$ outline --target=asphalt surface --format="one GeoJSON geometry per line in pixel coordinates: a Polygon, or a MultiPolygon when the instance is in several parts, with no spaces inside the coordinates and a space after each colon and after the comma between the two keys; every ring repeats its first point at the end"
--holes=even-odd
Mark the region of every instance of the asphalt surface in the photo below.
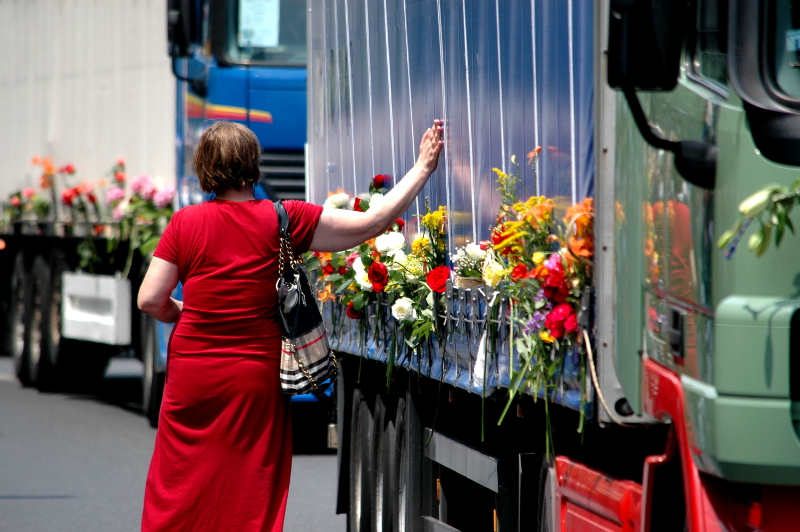
{"type": "MultiPolygon", "coordinates": [[[[10,358],[0,358],[0,532],[134,532],[140,529],[143,492],[155,435],[140,410],[142,366],[137,360],[114,359],[100,388],[96,393],[83,395],[58,393],[46,394],[21,387],[14,377],[10,358]]],[[[336,457],[315,445],[305,445],[295,452],[285,527],[286,532],[343,532],[346,528],[346,517],[335,515],[336,457]]],[[[304,418],[295,414],[295,426],[304,424],[304,418]]],[[[300,441],[308,439],[300,432],[300,441]]]]}

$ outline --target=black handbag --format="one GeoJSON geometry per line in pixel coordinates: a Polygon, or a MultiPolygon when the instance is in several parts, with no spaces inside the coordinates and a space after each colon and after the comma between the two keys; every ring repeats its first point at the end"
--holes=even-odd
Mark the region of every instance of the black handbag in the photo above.
{"type": "Polygon", "coordinates": [[[280,231],[279,276],[276,286],[278,294],[278,309],[282,330],[282,341],[280,371],[281,386],[285,394],[296,395],[312,392],[316,395],[322,394],[338,375],[338,361],[330,349],[324,324],[301,259],[295,257],[290,243],[289,216],[281,200],[274,203],[278,218],[280,231]]]}

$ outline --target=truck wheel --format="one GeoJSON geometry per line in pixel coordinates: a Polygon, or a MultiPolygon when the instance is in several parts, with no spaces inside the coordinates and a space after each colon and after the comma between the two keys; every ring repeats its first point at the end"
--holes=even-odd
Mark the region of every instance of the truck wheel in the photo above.
{"type": "Polygon", "coordinates": [[[74,384],[64,382],[64,378],[69,371],[69,355],[80,356],[76,349],[77,342],[62,341],[61,334],[62,310],[62,273],[69,270],[66,260],[61,253],[54,253],[49,268],[41,257],[37,257],[38,265],[34,262],[34,276],[40,280],[41,295],[40,350],[38,375],[36,385],[41,391],[48,391],[56,389],[61,384],[74,384]]]}
{"type": "Polygon", "coordinates": [[[144,366],[144,372],[142,380],[142,407],[151,427],[157,428],[165,381],[165,373],[158,371],[157,360],[160,348],[157,332],[157,323],[152,317],[142,314],[141,319],[141,355],[144,366]]]}
{"type": "Polygon", "coordinates": [[[399,397],[394,422],[394,434],[389,472],[390,478],[390,490],[391,510],[393,522],[393,530],[397,532],[406,531],[409,521],[407,513],[408,505],[407,499],[410,467],[405,435],[406,429],[406,405],[404,397],[399,397]]]}
{"type": "Polygon", "coordinates": [[[14,362],[15,374],[22,385],[28,387],[32,385],[28,363],[29,358],[24,350],[31,344],[27,339],[30,332],[30,313],[32,297],[31,277],[25,269],[23,253],[18,253],[15,259],[11,281],[10,298],[8,310],[7,332],[6,336],[10,352],[14,362]]]}
{"type": "Polygon", "coordinates": [[[351,418],[350,451],[349,471],[350,487],[348,517],[348,532],[369,532],[371,511],[370,490],[369,476],[371,467],[370,460],[373,425],[371,412],[360,388],[356,387],[353,392],[351,418]]]}
{"type": "Polygon", "coordinates": [[[27,365],[31,383],[41,390],[47,390],[52,388],[54,380],[54,369],[51,364],[50,351],[45,344],[52,342],[48,308],[51,304],[51,277],[50,270],[42,257],[38,256],[34,261],[32,271],[32,292],[29,322],[29,331],[27,335],[28,344],[24,349],[27,359],[27,365]]]}
{"type": "Polygon", "coordinates": [[[389,494],[391,484],[389,472],[390,468],[390,448],[394,446],[394,425],[387,416],[384,395],[377,393],[375,399],[373,413],[373,436],[371,444],[370,477],[371,493],[372,497],[371,530],[391,532],[391,504],[389,494]]]}

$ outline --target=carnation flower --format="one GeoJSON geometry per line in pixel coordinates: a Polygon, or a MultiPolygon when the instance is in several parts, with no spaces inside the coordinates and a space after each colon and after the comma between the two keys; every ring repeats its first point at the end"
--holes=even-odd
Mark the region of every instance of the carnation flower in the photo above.
{"type": "Polygon", "coordinates": [[[35,190],[29,187],[22,190],[22,196],[27,199],[29,199],[35,195],[35,190]]]}
{"type": "Polygon", "coordinates": [[[394,318],[400,321],[415,321],[417,317],[415,309],[413,307],[413,301],[406,297],[404,297],[397,300],[391,308],[392,314],[394,318]]]}
{"type": "Polygon", "coordinates": [[[111,205],[125,197],[125,192],[123,188],[118,187],[114,187],[109,189],[106,195],[106,202],[111,205]]]}
{"type": "Polygon", "coordinates": [[[153,201],[157,208],[162,209],[166,207],[171,204],[175,191],[175,187],[170,185],[155,194],[153,201]]]}
{"type": "MultiPolygon", "coordinates": [[[[346,266],[349,268],[355,268],[354,264],[356,260],[360,258],[360,257],[358,252],[352,252],[347,256],[346,261],[346,266]]],[[[363,263],[362,265],[362,270],[363,268],[363,263]]]]}
{"type": "Polygon", "coordinates": [[[356,256],[352,263],[352,267],[357,273],[361,273],[366,271],[366,267],[365,267],[361,258],[357,253],[353,253],[357,255],[356,256]]]}
{"type": "Polygon", "coordinates": [[[143,174],[136,178],[131,183],[131,191],[145,200],[151,200],[156,193],[156,189],[149,175],[143,174]]]}
{"type": "Polygon", "coordinates": [[[491,287],[497,286],[503,279],[505,275],[505,270],[502,265],[488,255],[483,265],[483,279],[486,284],[491,287]]]}
{"type": "Polygon", "coordinates": [[[377,237],[375,241],[375,248],[381,253],[387,253],[395,250],[399,250],[405,246],[406,241],[402,233],[396,232],[389,232],[377,237]]]}

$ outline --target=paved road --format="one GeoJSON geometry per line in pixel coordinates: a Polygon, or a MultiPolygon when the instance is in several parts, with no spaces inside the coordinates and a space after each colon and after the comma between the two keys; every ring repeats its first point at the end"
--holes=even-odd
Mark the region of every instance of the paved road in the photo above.
{"type": "MultiPolygon", "coordinates": [[[[143,491],[155,434],[139,410],[142,365],[136,360],[113,360],[99,393],[89,395],[63,394],[43,394],[31,389],[22,389],[12,375],[11,360],[0,357],[0,532],[134,532],[139,530],[143,491]]],[[[285,528],[286,532],[344,532],[346,518],[334,515],[336,456],[327,454],[295,454],[285,528]]]]}

